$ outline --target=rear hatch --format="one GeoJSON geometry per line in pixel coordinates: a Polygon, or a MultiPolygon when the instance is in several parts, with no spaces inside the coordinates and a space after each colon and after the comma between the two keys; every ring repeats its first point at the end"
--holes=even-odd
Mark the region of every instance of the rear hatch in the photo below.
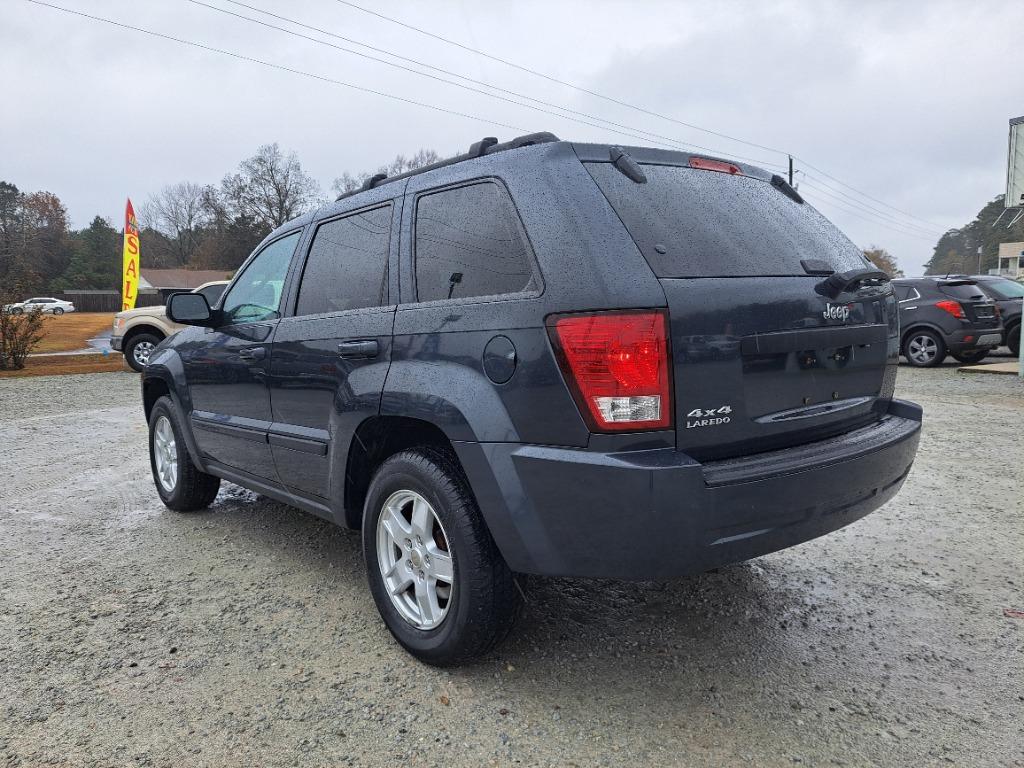
{"type": "Polygon", "coordinates": [[[859,249],[779,178],[753,168],[669,153],[628,149],[647,179],[639,184],[610,162],[585,164],[661,282],[669,309],[674,381],[674,413],[678,448],[701,460],[743,455],[814,441],[854,429],[882,417],[892,396],[898,352],[898,323],[892,290],[886,278],[868,278],[845,285],[828,285],[829,272],[867,275],[873,269],[859,249]]]}
{"type": "Polygon", "coordinates": [[[969,326],[981,331],[995,329],[999,327],[1001,323],[996,307],[995,301],[985,293],[974,280],[951,279],[938,282],[937,287],[939,292],[960,305],[964,314],[964,319],[969,326]]]}

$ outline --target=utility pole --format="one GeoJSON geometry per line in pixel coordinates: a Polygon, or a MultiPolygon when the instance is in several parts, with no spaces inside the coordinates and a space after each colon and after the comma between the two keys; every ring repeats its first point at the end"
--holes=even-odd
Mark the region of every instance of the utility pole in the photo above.
{"type": "Polygon", "coordinates": [[[791,188],[793,187],[794,179],[794,169],[793,158],[790,154],[788,157],[788,182],[791,188]]]}
{"type": "Polygon", "coordinates": [[[978,275],[982,275],[982,256],[983,246],[979,246],[977,249],[978,259],[978,266],[976,274],[978,275]]]}

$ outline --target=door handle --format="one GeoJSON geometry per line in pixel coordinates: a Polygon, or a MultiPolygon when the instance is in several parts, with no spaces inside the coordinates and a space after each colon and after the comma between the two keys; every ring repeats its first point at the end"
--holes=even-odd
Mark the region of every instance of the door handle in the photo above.
{"type": "Polygon", "coordinates": [[[251,348],[244,348],[239,351],[239,358],[244,361],[249,362],[255,362],[264,359],[266,355],[266,350],[262,347],[253,347],[251,348]]]}
{"type": "Polygon", "coordinates": [[[338,344],[338,353],[340,357],[348,359],[363,358],[372,358],[377,356],[379,352],[379,346],[377,340],[358,340],[342,342],[338,344]]]}

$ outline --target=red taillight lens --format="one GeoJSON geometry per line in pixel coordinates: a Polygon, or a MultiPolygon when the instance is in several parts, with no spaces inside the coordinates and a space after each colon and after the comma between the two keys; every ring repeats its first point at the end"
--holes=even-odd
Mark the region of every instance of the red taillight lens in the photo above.
{"type": "Polygon", "coordinates": [[[944,300],[936,303],[937,307],[947,312],[957,319],[964,319],[965,315],[962,307],[958,302],[950,300],[944,300]]]}
{"type": "Polygon", "coordinates": [[[564,375],[588,425],[594,431],[630,431],[667,428],[672,424],[670,388],[670,361],[667,318],[664,311],[617,311],[608,313],[562,315],[549,318],[549,331],[564,375]]]}
{"type": "Polygon", "coordinates": [[[728,162],[697,157],[691,157],[688,165],[692,168],[727,173],[733,175],[742,175],[741,169],[737,166],[728,162]]]}

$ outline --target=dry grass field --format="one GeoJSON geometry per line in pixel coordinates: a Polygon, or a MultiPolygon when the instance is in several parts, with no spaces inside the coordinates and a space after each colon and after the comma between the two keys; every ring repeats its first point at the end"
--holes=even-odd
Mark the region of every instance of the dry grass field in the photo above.
{"type": "Polygon", "coordinates": [[[130,371],[120,352],[112,352],[106,356],[99,354],[65,355],[30,357],[26,360],[25,369],[0,371],[0,379],[36,376],[43,376],[121,371],[130,371]]]}
{"type": "Polygon", "coordinates": [[[41,344],[32,352],[39,353],[62,352],[84,349],[88,346],[87,341],[101,333],[110,329],[113,321],[114,313],[86,313],[82,312],[55,316],[49,315],[44,317],[44,327],[46,335],[41,344]]]}

